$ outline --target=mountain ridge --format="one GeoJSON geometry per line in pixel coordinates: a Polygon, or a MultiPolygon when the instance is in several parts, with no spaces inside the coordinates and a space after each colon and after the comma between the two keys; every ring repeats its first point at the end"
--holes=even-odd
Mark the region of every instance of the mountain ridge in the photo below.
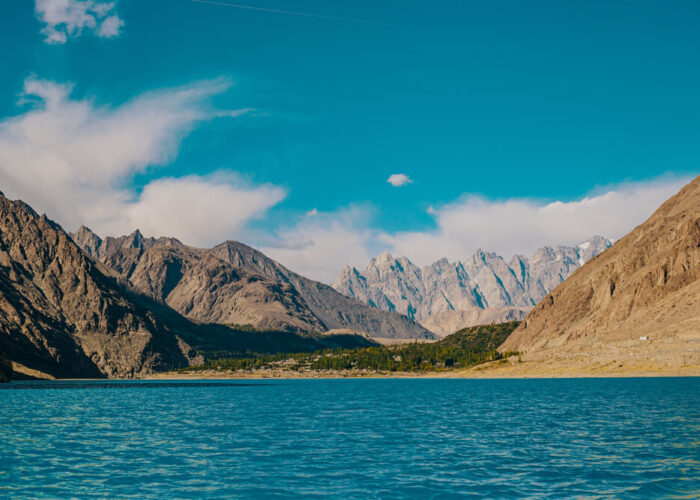
{"type": "MultiPolygon", "coordinates": [[[[600,236],[595,236],[575,246],[541,247],[529,258],[517,254],[508,262],[497,254],[479,249],[468,259],[451,263],[445,257],[421,269],[405,257],[394,257],[387,251],[370,260],[363,272],[347,265],[333,284],[335,289],[379,309],[397,311],[428,325],[436,333],[450,332],[436,320],[436,315],[442,314],[452,322],[458,315],[443,314],[452,311],[471,312],[474,319],[489,316],[494,320],[519,320],[552,289],[588,260],[611,246],[613,242],[600,236]],[[486,316],[478,311],[491,310],[486,316]]],[[[470,326],[456,322],[459,327],[470,326]]]]}
{"type": "Polygon", "coordinates": [[[290,270],[251,247],[237,241],[227,241],[208,249],[190,247],[172,238],[145,238],[138,230],[126,236],[101,238],[84,226],[73,235],[74,240],[87,253],[122,275],[141,291],[171,307],[192,320],[207,322],[249,324],[258,328],[271,328],[296,332],[322,332],[326,330],[347,329],[364,332],[374,337],[430,339],[434,336],[418,323],[397,313],[373,309],[358,301],[344,296],[327,285],[308,279],[290,270]]]}

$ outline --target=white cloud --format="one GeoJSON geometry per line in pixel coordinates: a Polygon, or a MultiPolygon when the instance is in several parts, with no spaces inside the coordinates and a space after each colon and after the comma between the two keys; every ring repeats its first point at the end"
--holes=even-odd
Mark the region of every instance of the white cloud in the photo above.
{"type": "Polygon", "coordinates": [[[506,257],[519,253],[528,255],[539,247],[546,245],[574,244],[593,235],[598,234],[615,239],[620,238],[651,215],[666,200],[691,179],[663,177],[652,181],[632,183],[608,188],[604,191],[570,202],[557,201],[546,203],[525,199],[489,200],[478,196],[466,195],[454,203],[430,210],[438,227],[432,231],[383,234],[380,238],[393,253],[407,256],[419,264],[427,264],[441,257],[446,257],[453,260],[464,259],[480,248],[501,254],[506,257]]]}
{"type": "MultiPolygon", "coordinates": [[[[127,234],[139,227],[146,235],[176,237],[191,245],[210,246],[228,238],[245,238],[249,243],[265,242],[260,249],[295,271],[325,282],[332,282],[345,265],[364,266],[369,258],[386,249],[397,255],[405,255],[418,264],[428,264],[444,256],[452,260],[466,259],[479,247],[509,256],[515,253],[529,254],[541,245],[574,244],[596,233],[618,239],[642,221],[690,179],[669,177],[608,187],[577,200],[547,202],[525,199],[492,200],[466,194],[455,202],[429,210],[435,221],[434,230],[391,233],[378,229],[371,224],[371,207],[349,207],[330,213],[313,210],[301,215],[295,223],[251,240],[247,224],[284,199],[286,190],[272,185],[253,185],[227,170],[207,176],[172,177],[164,173],[137,191],[131,183],[135,175],[168,163],[175,158],[181,139],[199,122],[223,115],[209,108],[209,98],[229,87],[226,82],[217,80],[145,94],[117,107],[99,106],[89,99],[71,99],[71,86],[28,78],[21,101],[30,107],[23,114],[0,121],[0,187],[9,197],[22,199],[73,231],[82,223],[103,235],[127,234]]],[[[225,116],[241,116],[249,110],[228,110],[225,116]]]]}
{"type": "MultiPolygon", "coordinates": [[[[147,185],[137,200],[127,205],[125,214],[127,227],[140,228],[144,234],[159,235],[175,235],[183,241],[207,247],[212,246],[242,233],[247,222],[264,214],[267,209],[281,201],[285,196],[285,191],[278,187],[266,185],[249,187],[236,176],[222,173],[204,177],[194,175],[182,178],[167,178],[154,181],[147,185]]],[[[119,228],[125,224],[121,221],[112,231],[108,230],[106,234],[121,234],[125,232],[119,228]]]]}
{"type": "Polygon", "coordinates": [[[49,43],[65,43],[69,37],[77,37],[86,32],[93,32],[96,36],[110,38],[118,36],[124,23],[116,13],[116,2],[93,0],[35,0],[35,7],[36,15],[44,25],[42,32],[45,36],[45,41],[49,43]]]}
{"type": "Polygon", "coordinates": [[[316,209],[310,218],[307,214],[295,225],[279,229],[276,234],[278,242],[262,246],[260,250],[289,268],[307,277],[328,283],[332,282],[345,265],[360,265],[367,262],[372,255],[372,234],[368,227],[369,213],[366,207],[354,206],[330,213],[318,212],[316,209]]]}
{"type": "Polygon", "coordinates": [[[496,252],[507,258],[517,253],[529,255],[543,245],[572,245],[597,234],[616,239],[621,237],[648,218],[663,202],[677,192],[690,178],[663,177],[653,180],[608,187],[574,201],[541,202],[527,199],[492,200],[466,194],[452,204],[427,210],[435,218],[435,230],[392,233],[371,228],[368,210],[360,212],[347,209],[300,220],[297,226],[285,228],[278,236],[287,244],[263,249],[286,266],[298,272],[327,283],[332,283],[346,264],[363,269],[370,257],[388,249],[392,254],[406,256],[418,265],[427,265],[443,257],[453,261],[466,259],[479,248],[496,252]]]}
{"type": "Polygon", "coordinates": [[[400,187],[409,184],[413,182],[406,174],[398,173],[400,174],[392,174],[387,180],[388,183],[395,187],[400,187]]]}
{"type": "Polygon", "coordinates": [[[180,140],[199,122],[217,115],[208,108],[208,99],[229,86],[222,80],[201,82],[185,87],[146,94],[115,108],[97,106],[90,100],[70,99],[71,86],[29,78],[25,83],[23,102],[36,102],[35,106],[21,115],[0,121],[0,187],[8,197],[22,199],[71,230],[84,223],[102,235],[124,234],[141,227],[145,234],[175,236],[190,244],[205,246],[239,235],[247,222],[284,198],[285,191],[275,186],[252,186],[233,174],[224,172],[207,176],[190,176],[182,178],[160,178],[149,183],[139,193],[130,184],[134,174],[168,163],[175,158],[180,140]]]}

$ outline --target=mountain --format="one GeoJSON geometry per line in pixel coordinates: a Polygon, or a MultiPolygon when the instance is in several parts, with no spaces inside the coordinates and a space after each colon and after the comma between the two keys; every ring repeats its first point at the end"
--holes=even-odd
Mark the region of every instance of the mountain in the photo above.
{"type": "Polygon", "coordinates": [[[601,363],[608,358],[614,358],[614,363],[649,363],[655,365],[700,365],[700,202],[700,176],[665,203],[645,222],[619,241],[609,250],[588,262],[543,299],[502,346],[500,350],[536,353],[544,359],[564,358],[589,363],[601,363]]]}
{"type": "Polygon", "coordinates": [[[302,297],[288,284],[266,278],[260,274],[250,272],[221,260],[209,252],[187,247],[177,240],[168,238],[144,238],[139,231],[125,237],[101,239],[84,226],[73,235],[75,242],[88,253],[128,279],[131,284],[154,299],[165,303],[188,318],[198,322],[253,326],[257,329],[300,332],[320,332],[325,328],[310,311],[302,297]]]}
{"type": "MultiPolygon", "coordinates": [[[[139,291],[123,276],[84,252],[62,228],[44,215],[40,216],[22,201],[10,201],[0,193],[0,379],[5,380],[11,374],[9,361],[16,362],[17,372],[26,375],[41,374],[59,378],[133,378],[176,367],[198,364],[206,357],[315,351],[320,349],[365,347],[376,344],[363,336],[350,332],[328,335],[299,334],[279,331],[255,331],[192,321],[155,298],[173,283],[178,267],[169,260],[153,274],[142,277],[151,285],[150,294],[139,291]]],[[[111,242],[103,248],[114,256],[121,255],[120,263],[138,272],[138,263],[146,262],[139,251],[112,252],[113,248],[151,247],[163,251],[170,245],[174,247],[180,244],[174,240],[147,240],[134,233],[129,241],[111,242]]],[[[204,263],[185,261],[183,265],[203,266],[208,270],[221,268],[221,261],[204,256],[204,263]]],[[[102,244],[83,230],[76,238],[83,244],[94,249],[102,244]]],[[[260,277],[256,275],[249,278],[254,284],[260,277]]],[[[230,277],[226,268],[223,277],[230,277]]]]}
{"type": "Polygon", "coordinates": [[[433,335],[413,320],[399,314],[375,309],[339,293],[329,286],[310,280],[291,271],[253,248],[238,242],[228,241],[209,249],[200,249],[187,246],[172,238],[144,238],[138,230],[129,236],[101,238],[82,226],[73,236],[74,241],[87,253],[117,272],[136,288],[150,297],[167,305],[193,321],[225,324],[248,325],[261,329],[283,330],[293,332],[320,332],[339,329],[363,332],[372,337],[430,339],[433,335]]]}
{"type": "Polygon", "coordinates": [[[468,310],[449,310],[429,316],[420,323],[425,327],[440,336],[446,336],[465,328],[472,326],[498,324],[522,321],[527,315],[530,310],[526,308],[508,307],[492,307],[483,309],[475,307],[468,310]]]}
{"type": "Polygon", "coordinates": [[[502,256],[480,250],[463,262],[451,263],[445,258],[421,269],[405,257],[394,258],[388,251],[371,260],[363,272],[346,266],[332,286],[344,295],[358,299],[374,307],[388,311],[397,311],[421,322],[432,331],[442,334],[455,326],[459,329],[468,326],[471,321],[482,321],[486,318],[518,320],[550,291],[588,260],[611,246],[613,241],[596,235],[574,247],[544,247],[536,251],[530,259],[518,254],[508,262],[502,256]],[[458,310],[469,314],[440,314],[458,310]],[[493,310],[484,316],[482,310],[493,310]]]}
{"type": "Polygon", "coordinates": [[[20,201],[11,201],[0,194],[0,353],[15,361],[40,371],[63,377],[132,377],[174,365],[188,365],[201,359],[184,338],[185,325],[169,312],[129,289],[127,283],[114,272],[85,255],[62,229],[44,215],[39,216],[27,205],[20,201]]]}

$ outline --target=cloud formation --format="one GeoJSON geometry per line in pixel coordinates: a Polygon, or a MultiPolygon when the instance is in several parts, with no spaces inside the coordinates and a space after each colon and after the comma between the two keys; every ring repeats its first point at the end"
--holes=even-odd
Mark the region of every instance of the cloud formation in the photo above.
{"type": "Polygon", "coordinates": [[[35,0],[35,11],[38,18],[44,25],[42,32],[45,36],[45,42],[59,44],[65,43],[69,37],[78,37],[85,33],[92,33],[98,37],[113,38],[118,36],[124,23],[116,12],[116,2],[93,0],[35,0]]]}
{"type": "Polygon", "coordinates": [[[409,184],[413,182],[410,177],[402,173],[397,174],[392,174],[387,180],[388,183],[395,187],[400,187],[409,184]]]}
{"type": "Polygon", "coordinates": [[[175,159],[181,139],[201,121],[223,116],[234,117],[249,114],[249,109],[221,111],[209,108],[210,97],[229,88],[224,80],[198,82],[187,86],[147,93],[116,107],[100,106],[90,99],[72,99],[70,85],[31,78],[25,81],[21,103],[28,108],[23,114],[0,121],[0,187],[10,198],[21,198],[73,231],[82,223],[103,235],[127,234],[139,227],[146,235],[176,237],[191,245],[210,246],[227,239],[242,238],[297,272],[330,284],[346,264],[363,267],[370,258],[386,249],[424,266],[444,256],[452,260],[467,259],[478,247],[509,257],[516,253],[529,254],[542,245],[575,244],[595,234],[618,239],[647,218],[664,201],[691,179],[669,177],[608,187],[576,200],[543,202],[529,199],[493,200],[467,194],[449,204],[429,209],[436,226],[428,231],[387,232],[372,223],[372,206],[351,206],[332,212],[309,211],[290,224],[262,232],[250,239],[249,221],[260,217],[286,197],[285,189],[272,185],[253,185],[231,171],[174,178],[163,167],[175,159]],[[145,186],[133,186],[134,176],[147,170],[157,175],[145,186]]]}
{"type": "Polygon", "coordinates": [[[277,229],[275,243],[261,246],[260,250],[289,268],[305,276],[327,283],[332,283],[339,272],[346,265],[364,265],[373,255],[372,232],[369,228],[369,208],[361,206],[352,206],[329,213],[314,210],[298,220],[296,224],[277,229]]]}
{"type": "Polygon", "coordinates": [[[102,235],[124,234],[141,227],[145,234],[174,236],[194,245],[207,246],[240,234],[246,223],[283,199],[286,193],[282,188],[266,185],[252,186],[230,172],[180,178],[162,177],[152,181],[139,191],[130,183],[134,175],[147,169],[166,164],[175,158],[181,140],[197,123],[217,115],[207,107],[210,96],[227,90],[228,84],[222,80],[200,82],[184,87],[145,94],[115,108],[97,106],[90,100],[71,99],[71,86],[29,78],[25,83],[22,102],[33,107],[19,116],[0,121],[0,187],[10,198],[20,198],[56,220],[69,230],[74,230],[83,223],[102,235]]]}
{"type": "Polygon", "coordinates": [[[430,210],[437,226],[435,230],[422,232],[404,232],[380,235],[381,241],[394,253],[407,256],[417,263],[428,264],[441,257],[457,260],[466,258],[479,248],[509,257],[517,253],[528,255],[541,246],[575,244],[589,237],[597,234],[616,239],[621,237],[648,218],[665,200],[677,192],[690,178],[663,177],[655,180],[614,186],[574,201],[556,201],[546,203],[525,199],[488,200],[482,197],[466,194],[454,203],[430,210]]]}
{"type": "Polygon", "coordinates": [[[515,254],[531,255],[537,248],[547,245],[573,245],[598,234],[617,240],[646,219],[667,199],[677,192],[690,178],[661,177],[653,180],[607,187],[576,200],[545,202],[527,199],[492,200],[469,194],[464,195],[454,202],[428,211],[435,220],[435,229],[424,231],[388,232],[372,226],[369,209],[361,211],[346,209],[300,220],[298,225],[286,228],[278,233],[278,238],[290,245],[268,246],[264,250],[282,263],[303,274],[326,283],[332,283],[346,264],[363,269],[370,258],[387,249],[396,256],[405,256],[418,265],[426,265],[444,257],[454,261],[467,259],[479,248],[498,253],[508,258],[515,254]]]}

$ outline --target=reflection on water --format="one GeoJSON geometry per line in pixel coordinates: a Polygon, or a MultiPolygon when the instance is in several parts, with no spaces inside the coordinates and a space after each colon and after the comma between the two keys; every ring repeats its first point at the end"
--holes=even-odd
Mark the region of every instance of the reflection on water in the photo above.
{"type": "Polygon", "coordinates": [[[344,498],[450,498],[462,495],[489,498],[537,497],[632,498],[697,498],[700,494],[700,379],[673,379],[502,380],[317,380],[261,382],[199,381],[103,381],[21,382],[2,387],[0,398],[0,497],[261,497],[328,496],[344,498]]]}

